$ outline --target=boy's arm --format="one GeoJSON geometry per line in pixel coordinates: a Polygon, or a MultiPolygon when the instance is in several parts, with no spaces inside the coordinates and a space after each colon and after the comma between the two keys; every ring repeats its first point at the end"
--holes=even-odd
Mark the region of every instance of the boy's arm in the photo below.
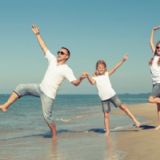
{"type": "Polygon", "coordinates": [[[121,60],[108,72],[109,76],[113,74],[124,62],[128,59],[128,54],[125,54],[121,60]]]}
{"type": "Polygon", "coordinates": [[[39,44],[41,48],[44,53],[44,55],[45,55],[48,49],[40,34],[40,30],[38,26],[36,25],[32,25],[32,30],[36,37],[39,44]]]}
{"type": "Polygon", "coordinates": [[[86,78],[87,78],[90,84],[93,85],[97,82],[90,76],[89,75],[87,72],[84,72],[82,75],[86,78]]]}

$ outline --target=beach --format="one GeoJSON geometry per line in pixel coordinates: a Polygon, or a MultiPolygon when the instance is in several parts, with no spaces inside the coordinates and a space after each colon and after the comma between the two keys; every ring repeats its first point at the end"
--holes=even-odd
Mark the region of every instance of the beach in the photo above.
{"type": "MultiPolygon", "coordinates": [[[[129,104],[129,108],[132,112],[139,120],[143,124],[141,128],[134,127],[132,122],[123,112],[118,109],[112,108],[111,117],[111,133],[110,137],[106,137],[103,127],[103,115],[100,104],[96,96],[61,96],[57,98],[57,102],[54,109],[54,116],[57,126],[57,140],[54,142],[51,141],[51,134],[42,117],[39,100],[31,97],[25,98],[18,101],[5,113],[0,112],[0,160],[34,160],[38,158],[40,160],[73,160],[71,159],[80,160],[140,160],[145,158],[147,160],[157,160],[159,157],[159,144],[160,146],[159,137],[160,131],[155,131],[156,122],[157,118],[155,105],[145,103],[129,104]]],[[[137,96],[130,96],[126,95],[121,98],[132,101],[146,101],[146,95],[142,98],[138,100],[137,96]]],[[[8,95],[0,98],[3,100],[6,99],[8,95]]]]}
{"type": "MultiPolygon", "coordinates": [[[[144,117],[145,119],[144,121],[145,123],[139,131],[134,132],[119,132],[117,135],[117,148],[121,150],[126,153],[126,156],[124,158],[124,160],[139,160],[143,159],[150,160],[155,160],[159,159],[159,152],[160,140],[159,142],[160,134],[160,130],[155,130],[156,124],[157,126],[157,120],[156,107],[154,104],[150,104],[145,103],[141,104],[132,105],[130,108],[130,109],[134,114],[138,116],[139,115],[144,117]]],[[[121,114],[116,111],[115,114],[121,114]]]]}

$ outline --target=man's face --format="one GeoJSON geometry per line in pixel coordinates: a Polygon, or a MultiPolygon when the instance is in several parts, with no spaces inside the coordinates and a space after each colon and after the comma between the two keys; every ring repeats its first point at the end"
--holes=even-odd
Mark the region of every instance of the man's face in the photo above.
{"type": "Polygon", "coordinates": [[[60,49],[57,53],[57,60],[60,61],[65,61],[69,58],[68,53],[66,49],[60,49]]]}

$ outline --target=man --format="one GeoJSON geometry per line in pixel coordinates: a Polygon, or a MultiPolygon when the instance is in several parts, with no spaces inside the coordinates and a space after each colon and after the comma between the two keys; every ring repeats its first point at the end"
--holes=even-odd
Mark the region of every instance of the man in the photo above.
{"type": "Polygon", "coordinates": [[[62,47],[60,49],[57,53],[57,57],[52,54],[47,47],[40,34],[40,31],[37,25],[32,25],[32,30],[37,39],[38,42],[43,52],[45,57],[48,61],[48,68],[44,77],[40,85],[38,84],[22,84],[18,85],[14,91],[12,93],[9,98],[4,104],[0,105],[0,109],[5,113],[10,106],[12,104],[19,98],[26,95],[30,95],[38,97],[40,97],[42,105],[43,114],[44,118],[48,125],[51,131],[52,135],[52,139],[55,140],[56,138],[56,125],[52,118],[52,105],[56,96],[57,89],[58,89],[60,85],[63,81],[65,79],[69,80],[73,85],[78,86],[81,82],[83,78],[82,76],[78,79],[76,79],[71,69],[66,63],[66,62],[70,57],[70,52],[68,48],[62,47]]]}

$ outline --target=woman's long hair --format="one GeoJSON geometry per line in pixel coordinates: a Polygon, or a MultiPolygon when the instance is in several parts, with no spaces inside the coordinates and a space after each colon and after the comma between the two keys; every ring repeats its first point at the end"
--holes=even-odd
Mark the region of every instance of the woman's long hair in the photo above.
{"type": "MultiPolygon", "coordinates": [[[[156,49],[155,50],[154,55],[150,60],[149,63],[149,65],[152,65],[153,63],[154,56],[156,56],[157,54],[157,49],[156,49]]],[[[157,62],[158,65],[160,65],[160,56],[157,62]]],[[[160,45],[160,41],[158,41],[156,45],[156,47],[157,48],[158,45],[160,45]]]]}

